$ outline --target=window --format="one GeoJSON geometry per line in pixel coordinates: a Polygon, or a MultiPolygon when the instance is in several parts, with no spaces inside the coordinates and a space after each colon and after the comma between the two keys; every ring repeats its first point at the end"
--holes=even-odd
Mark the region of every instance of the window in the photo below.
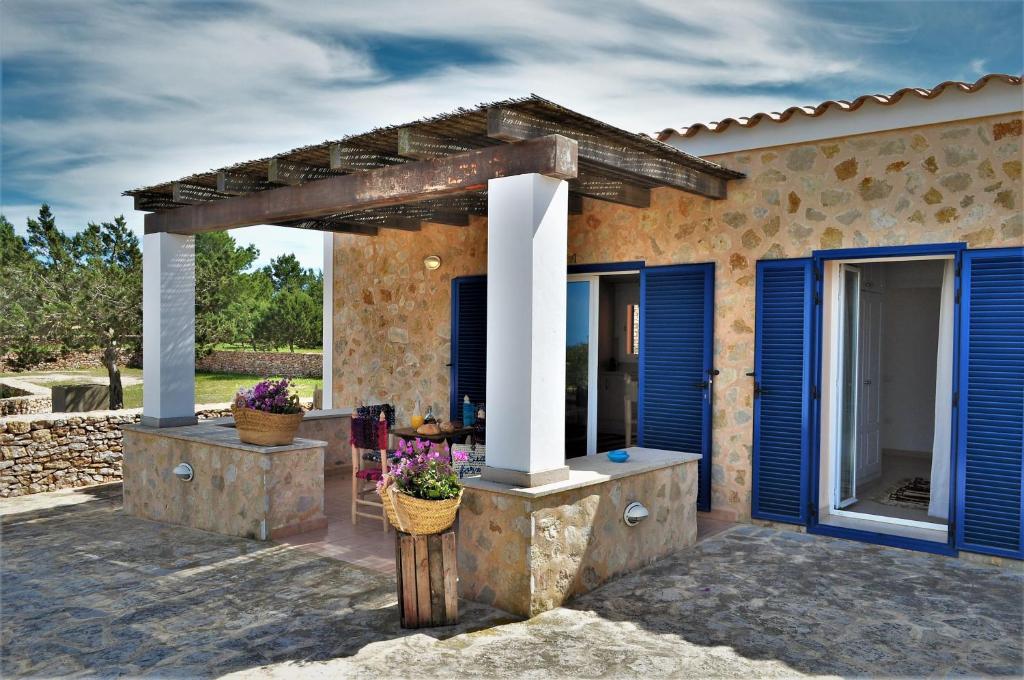
{"type": "Polygon", "coordinates": [[[640,306],[637,304],[628,304],[627,309],[626,349],[625,349],[626,355],[635,356],[639,355],[640,306]]]}

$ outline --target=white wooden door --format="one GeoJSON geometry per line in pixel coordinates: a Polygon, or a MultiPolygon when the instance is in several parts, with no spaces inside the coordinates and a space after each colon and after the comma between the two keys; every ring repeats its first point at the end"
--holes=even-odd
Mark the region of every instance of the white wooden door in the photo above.
{"type": "Polygon", "coordinates": [[[858,447],[856,480],[859,487],[878,478],[881,473],[880,418],[881,409],[880,398],[880,360],[882,329],[882,295],[874,291],[862,290],[860,298],[859,379],[858,435],[857,442],[858,447]]]}

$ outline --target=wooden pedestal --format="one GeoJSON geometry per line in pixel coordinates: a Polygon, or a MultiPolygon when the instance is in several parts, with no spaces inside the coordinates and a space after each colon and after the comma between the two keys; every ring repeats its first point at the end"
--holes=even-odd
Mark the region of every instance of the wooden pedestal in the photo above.
{"type": "Polygon", "coordinates": [[[458,624],[457,555],[455,530],[452,528],[440,534],[416,536],[396,531],[396,569],[398,598],[401,626],[405,628],[417,628],[458,624]]]}

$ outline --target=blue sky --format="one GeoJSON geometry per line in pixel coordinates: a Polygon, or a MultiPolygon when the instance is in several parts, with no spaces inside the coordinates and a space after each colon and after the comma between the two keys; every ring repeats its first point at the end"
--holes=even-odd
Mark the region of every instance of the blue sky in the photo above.
{"type": "MultiPolygon", "coordinates": [[[[792,106],[959,79],[972,81],[985,72],[1022,73],[1022,2],[774,2],[652,0],[634,3],[585,0],[551,3],[520,0],[499,2],[289,2],[265,0],[213,2],[4,0],[0,5],[0,56],[2,60],[2,210],[19,229],[45,200],[68,231],[124,213],[135,228],[142,223],[121,191],[429,114],[532,92],[631,130],[647,132],[792,106]]],[[[257,227],[234,232],[239,241],[257,244],[265,261],[282,252],[295,252],[307,266],[321,266],[321,235],[280,228],[257,227]]]]}

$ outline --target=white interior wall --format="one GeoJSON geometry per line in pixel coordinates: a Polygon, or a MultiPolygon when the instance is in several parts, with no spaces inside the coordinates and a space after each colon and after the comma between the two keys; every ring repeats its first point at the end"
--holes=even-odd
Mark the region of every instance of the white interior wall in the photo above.
{"type": "Polygon", "coordinates": [[[925,452],[931,452],[934,429],[934,407],[940,297],[943,264],[941,260],[889,263],[885,270],[881,356],[882,366],[882,422],[881,443],[882,449],[925,452]]]}

